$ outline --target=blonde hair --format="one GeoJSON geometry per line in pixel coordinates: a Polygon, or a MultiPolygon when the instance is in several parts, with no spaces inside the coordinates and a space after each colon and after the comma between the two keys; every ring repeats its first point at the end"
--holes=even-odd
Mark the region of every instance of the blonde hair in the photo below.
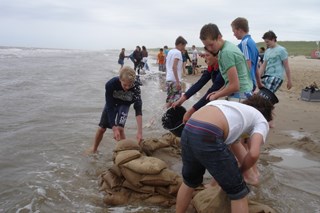
{"type": "Polygon", "coordinates": [[[136,73],[135,72],[133,68],[132,70],[132,68],[128,66],[124,66],[120,71],[120,76],[119,74],[120,80],[131,81],[129,82],[134,82],[136,77],[136,73]]]}

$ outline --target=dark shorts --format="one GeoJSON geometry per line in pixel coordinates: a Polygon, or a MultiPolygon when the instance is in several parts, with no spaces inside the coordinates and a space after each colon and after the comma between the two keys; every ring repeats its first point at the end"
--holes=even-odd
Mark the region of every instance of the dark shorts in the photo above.
{"type": "Polygon", "coordinates": [[[211,124],[190,119],[185,126],[181,137],[182,155],[182,160],[183,164],[182,173],[185,184],[191,188],[195,188],[202,184],[205,171],[207,169],[209,173],[213,176],[220,186],[227,194],[231,200],[237,200],[246,196],[250,192],[244,181],[236,160],[234,156],[224,142],[223,137],[223,131],[219,128],[211,124]]]}
{"type": "Polygon", "coordinates": [[[118,62],[118,64],[123,65],[124,65],[124,60],[123,59],[119,59],[118,62]]]}
{"type": "MultiPolygon", "coordinates": [[[[130,106],[128,105],[120,105],[116,107],[116,112],[115,125],[118,126],[124,127],[126,122],[130,106]]],[[[99,125],[102,128],[107,128],[111,129],[112,128],[109,122],[108,113],[105,107],[102,113],[99,125]]]]}

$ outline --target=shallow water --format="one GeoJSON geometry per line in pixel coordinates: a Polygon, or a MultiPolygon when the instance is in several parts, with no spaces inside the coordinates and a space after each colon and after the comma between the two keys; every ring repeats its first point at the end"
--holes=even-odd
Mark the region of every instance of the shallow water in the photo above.
{"type": "MultiPolygon", "coordinates": [[[[91,146],[104,103],[104,85],[106,81],[117,74],[119,67],[117,63],[118,51],[93,52],[76,50],[63,50],[20,48],[0,48],[0,85],[1,89],[0,98],[0,140],[1,144],[0,155],[0,212],[157,212],[174,212],[170,210],[156,207],[140,207],[128,206],[111,208],[103,204],[102,195],[98,191],[98,183],[97,178],[100,173],[110,167],[114,143],[108,131],[99,148],[100,154],[94,156],[86,157],[82,152],[91,146]]],[[[320,211],[320,176],[320,168],[319,163],[311,166],[288,167],[285,153],[275,151],[272,155],[280,155],[284,160],[284,165],[280,162],[259,164],[262,175],[262,185],[258,188],[253,188],[252,196],[256,201],[265,203],[273,207],[279,212],[315,212],[320,211]]],[[[152,136],[159,136],[165,132],[160,123],[165,97],[162,75],[156,72],[155,61],[149,58],[152,72],[142,77],[143,117],[145,137],[152,136]]],[[[135,127],[134,110],[131,108],[126,126],[127,137],[135,137],[135,127]]],[[[199,97],[197,96],[186,102],[186,109],[199,97]]],[[[126,65],[132,65],[131,61],[125,60],[126,65]]],[[[303,160],[303,156],[299,156],[298,161],[303,160]]],[[[181,168],[178,163],[175,168],[181,168]]]]}

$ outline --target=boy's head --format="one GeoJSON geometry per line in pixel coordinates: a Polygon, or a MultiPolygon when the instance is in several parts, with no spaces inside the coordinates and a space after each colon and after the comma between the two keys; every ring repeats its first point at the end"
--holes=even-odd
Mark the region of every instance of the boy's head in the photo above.
{"type": "Polygon", "coordinates": [[[272,47],[270,48],[274,47],[276,42],[277,42],[277,38],[276,34],[272,31],[271,30],[267,32],[263,35],[262,40],[263,38],[265,42],[267,47],[269,48],[272,47]]]}
{"type": "Polygon", "coordinates": [[[240,40],[241,39],[245,36],[244,35],[248,34],[249,30],[248,20],[242,17],[237,17],[231,24],[232,30],[234,34],[235,37],[240,40]]]}
{"type": "Polygon", "coordinates": [[[163,48],[160,48],[160,52],[163,52],[163,48]]]}
{"type": "Polygon", "coordinates": [[[122,88],[126,91],[133,87],[135,81],[136,75],[135,70],[128,66],[124,66],[120,71],[120,72],[119,76],[122,88]]]}
{"type": "Polygon", "coordinates": [[[250,97],[242,102],[243,103],[247,105],[251,106],[255,108],[262,113],[262,114],[268,122],[272,120],[273,120],[273,114],[272,112],[274,108],[273,104],[268,100],[257,94],[254,94],[254,95],[250,97]]]}
{"type": "Polygon", "coordinates": [[[200,38],[202,42],[207,49],[209,51],[213,53],[218,53],[223,44],[222,45],[221,40],[223,43],[222,36],[222,35],[217,25],[210,23],[203,26],[200,32],[200,38]]]}
{"type": "Polygon", "coordinates": [[[187,42],[182,36],[180,36],[176,39],[175,44],[176,48],[181,51],[183,51],[185,49],[187,42]]]}
{"type": "Polygon", "coordinates": [[[216,55],[209,51],[205,48],[204,47],[205,51],[204,55],[203,55],[208,66],[213,66],[218,63],[218,59],[217,55],[216,55]]]}

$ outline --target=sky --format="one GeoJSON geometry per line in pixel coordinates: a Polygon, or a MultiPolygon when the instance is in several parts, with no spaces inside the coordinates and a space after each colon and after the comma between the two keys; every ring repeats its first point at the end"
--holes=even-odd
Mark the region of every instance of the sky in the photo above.
{"type": "Polygon", "coordinates": [[[145,46],[149,48],[157,48],[165,46],[174,47],[175,38],[181,35],[188,41],[188,46],[203,46],[198,34],[202,26],[209,23],[216,23],[224,38],[236,44],[239,42],[233,35],[230,24],[236,17],[246,17],[249,22],[249,32],[256,42],[262,42],[262,35],[269,30],[273,30],[276,34],[279,41],[320,41],[320,0],[270,0],[266,1],[252,0],[162,0],[155,1],[151,0],[35,0],[28,1],[23,0],[0,0],[0,46],[29,47],[75,49],[95,50],[116,49],[134,49],[136,45],[145,46]]]}

